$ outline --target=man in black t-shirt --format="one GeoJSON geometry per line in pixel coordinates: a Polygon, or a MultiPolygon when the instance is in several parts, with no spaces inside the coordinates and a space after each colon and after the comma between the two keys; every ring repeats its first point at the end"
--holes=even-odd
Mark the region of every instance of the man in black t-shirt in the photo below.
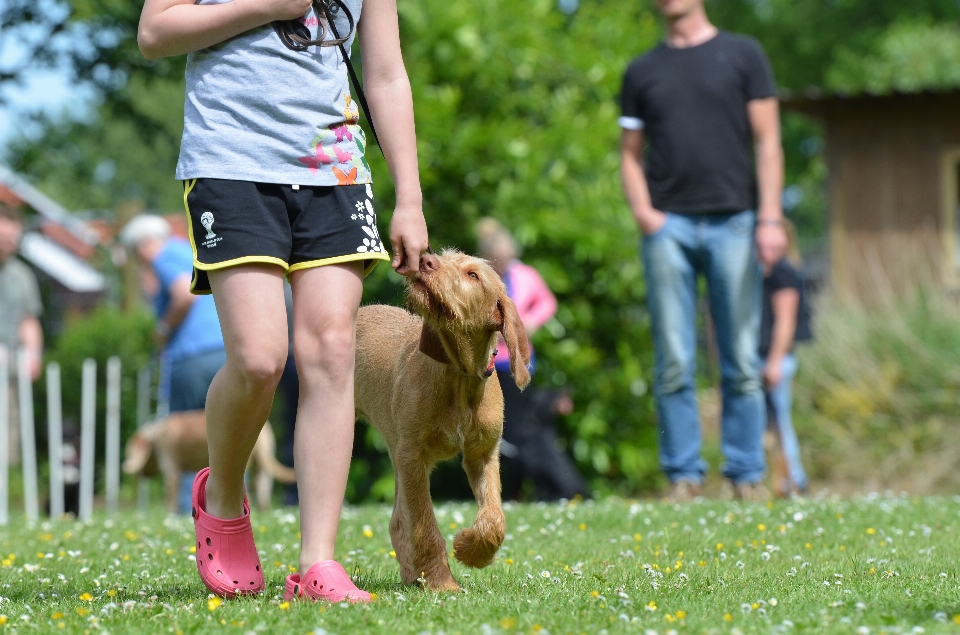
{"type": "Polygon", "coordinates": [[[783,164],[775,86],[767,58],[754,40],[717,30],[708,20],[701,0],[656,0],[669,32],[664,42],[627,66],[622,91],[622,176],[625,193],[642,235],[642,251],[657,362],[655,388],[659,418],[661,466],[673,485],[671,499],[684,500],[697,496],[707,466],[700,456],[701,436],[694,384],[696,276],[705,275],[721,363],[723,408],[722,447],[726,460],[723,470],[737,498],[754,499],[767,497],[761,482],[765,469],[762,437],[764,426],[763,394],[757,368],[757,342],[760,312],[760,276],[755,246],[778,259],[786,242],[780,204],[783,164]]]}

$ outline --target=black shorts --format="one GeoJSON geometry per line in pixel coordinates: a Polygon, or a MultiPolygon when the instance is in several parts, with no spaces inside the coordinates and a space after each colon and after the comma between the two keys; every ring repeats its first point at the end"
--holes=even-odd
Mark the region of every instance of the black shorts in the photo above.
{"type": "Polygon", "coordinates": [[[371,271],[378,261],[391,259],[378,233],[373,205],[373,192],[370,185],[324,186],[296,186],[217,179],[200,178],[184,181],[184,199],[188,220],[189,236],[194,256],[194,268],[191,289],[194,294],[209,294],[211,290],[207,272],[240,264],[265,263],[278,265],[288,273],[301,269],[363,260],[365,275],[371,271]]]}

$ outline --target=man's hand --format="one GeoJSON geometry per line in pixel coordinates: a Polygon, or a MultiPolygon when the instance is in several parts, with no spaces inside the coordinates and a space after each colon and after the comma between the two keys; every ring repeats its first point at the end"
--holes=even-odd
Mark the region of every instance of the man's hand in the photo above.
{"type": "Polygon", "coordinates": [[[635,219],[641,231],[648,236],[654,234],[662,228],[666,221],[666,213],[651,207],[645,213],[635,215],[635,219]]]}
{"type": "Polygon", "coordinates": [[[390,239],[394,254],[391,265],[397,273],[407,277],[416,275],[420,267],[420,257],[429,247],[427,228],[421,207],[417,205],[404,205],[396,208],[393,214],[390,225],[390,239]]]}
{"type": "Polygon", "coordinates": [[[787,247],[787,236],[782,222],[760,219],[758,223],[755,236],[758,258],[765,267],[770,268],[783,257],[787,247]]]}
{"type": "Polygon", "coordinates": [[[762,372],[762,378],[765,386],[768,390],[774,388],[779,385],[783,378],[783,369],[782,358],[769,357],[762,372]]]}

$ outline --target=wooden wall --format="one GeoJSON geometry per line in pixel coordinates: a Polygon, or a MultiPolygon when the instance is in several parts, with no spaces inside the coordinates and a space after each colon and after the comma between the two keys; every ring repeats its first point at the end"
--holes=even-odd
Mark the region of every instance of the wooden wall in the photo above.
{"type": "Polygon", "coordinates": [[[823,120],[826,134],[825,147],[829,175],[832,282],[835,294],[842,300],[856,300],[872,305],[905,296],[920,285],[956,285],[956,259],[948,250],[955,249],[954,214],[945,215],[943,166],[946,153],[960,151],[960,93],[824,99],[817,102],[815,114],[823,120]]]}

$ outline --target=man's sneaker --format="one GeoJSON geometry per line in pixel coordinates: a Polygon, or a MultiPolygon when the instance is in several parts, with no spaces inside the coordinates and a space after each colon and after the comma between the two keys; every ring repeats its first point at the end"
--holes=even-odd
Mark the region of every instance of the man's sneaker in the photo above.
{"type": "Polygon", "coordinates": [[[670,491],[666,498],[667,502],[677,503],[690,502],[700,495],[701,487],[699,483],[695,481],[684,479],[680,479],[673,483],[670,491]]]}

